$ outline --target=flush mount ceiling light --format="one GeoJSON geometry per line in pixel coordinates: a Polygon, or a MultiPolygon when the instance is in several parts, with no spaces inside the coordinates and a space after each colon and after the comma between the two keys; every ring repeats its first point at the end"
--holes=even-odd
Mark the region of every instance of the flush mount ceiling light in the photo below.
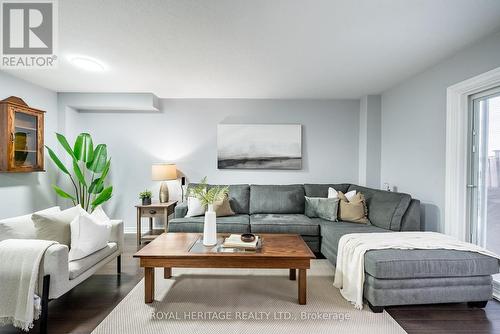
{"type": "Polygon", "coordinates": [[[69,61],[75,66],[82,69],[87,71],[98,72],[103,71],[106,69],[104,65],[102,63],[95,59],[89,57],[83,56],[71,56],[73,57],[69,57],[69,61]]]}

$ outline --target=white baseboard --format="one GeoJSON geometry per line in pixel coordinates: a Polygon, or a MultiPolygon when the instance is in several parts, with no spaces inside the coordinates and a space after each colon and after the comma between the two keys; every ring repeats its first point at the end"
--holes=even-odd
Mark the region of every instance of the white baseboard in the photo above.
{"type": "Polygon", "coordinates": [[[136,234],[137,230],[137,228],[135,227],[124,227],[124,233],[127,234],[136,234]]]}

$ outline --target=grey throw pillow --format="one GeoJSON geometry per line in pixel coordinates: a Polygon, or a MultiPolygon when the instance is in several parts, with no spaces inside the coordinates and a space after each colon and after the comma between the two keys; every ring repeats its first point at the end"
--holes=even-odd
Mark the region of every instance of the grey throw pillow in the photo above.
{"type": "Polygon", "coordinates": [[[339,200],[338,198],[331,198],[309,197],[305,196],[305,215],[311,218],[320,218],[331,221],[337,221],[338,204],[339,200]]]}

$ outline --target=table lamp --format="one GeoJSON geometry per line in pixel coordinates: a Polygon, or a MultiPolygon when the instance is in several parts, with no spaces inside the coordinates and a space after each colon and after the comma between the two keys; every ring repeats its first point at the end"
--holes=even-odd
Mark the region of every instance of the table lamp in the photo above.
{"type": "Polygon", "coordinates": [[[159,199],[160,203],[168,202],[169,198],[168,185],[163,181],[173,180],[177,180],[177,169],[175,164],[161,163],[157,163],[152,165],[152,181],[162,181],[159,194],[159,199]]]}

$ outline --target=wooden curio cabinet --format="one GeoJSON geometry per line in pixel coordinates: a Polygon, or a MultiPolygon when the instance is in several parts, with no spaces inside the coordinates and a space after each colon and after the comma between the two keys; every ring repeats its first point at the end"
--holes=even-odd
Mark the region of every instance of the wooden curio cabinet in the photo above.
{"type": "Polygon", "coordinates": [[[0,172],[31,172],[44,171],[44,111],[31,108],[20,98],[12,96],[8,98],[0,101],[0,172]]]}

